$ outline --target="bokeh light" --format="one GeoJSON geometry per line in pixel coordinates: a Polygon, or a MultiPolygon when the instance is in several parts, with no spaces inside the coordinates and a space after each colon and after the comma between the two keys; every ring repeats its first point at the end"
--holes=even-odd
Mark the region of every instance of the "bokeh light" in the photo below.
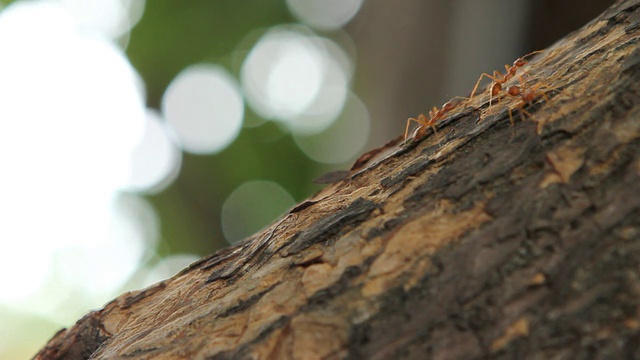
{"type": "Polygon", "coordinates": [[[314,135],[295,135],[294,138],[296,143],[304,153],[312,159],[321,163],[334,164],[344,163],[351,160],[355,157],[360,154],[368,138],[370,127],[370,118],[366,107],[358,97],[352,93],[350,93],[342,113],[335,122],[324,132],[314,135]]]}
{"type": "Polygon", "coordinates": [[[295,204],[294,199],[286,190],[276,183],[271,181],[250,181],[242,184],[230,194],[223,204],[221,218],[223,232],[227,240],[232,243],[243,239],[251,235],[272,222],[295,204]]]}
{"type": "MultiPolygon", "coordinates": [[[[82,21],[61,2],[49,1],[13,2],[0,13],[0,160],[3,175],[0,185],[0,225],[2,289],[0,295],[0,317],[9,312],[46,318],[53,324],[68,325],[89,308],[98,306],[118,294],[120,288],[141,264],[149,246],[154,246],[143,222],[135,214],[152,211],[143,200],[125,201],[118,193],[130,178],[131,154],[139,143],[143,132],[146,111],[139,77],[121,50],[101,34],[79,27],[82,21]]],[[[32,339],[40,345],[43,339],[34,335],[32,339]]],[[[0,348],[8,346],[2,337],[0,348]]],[[[3,320],[3,326],[13,326],[3,320]]]]}
{"type": "Polygon", "coordinates": [[[284,124],[295,133],[318,133],[330,126],[340,111],[344,103],[350,77],[350,64],[346,61],[348,57],[331,41],[314,35],[304,28],[298,26],[275,27],[263,35],[248,55],[242,66],[241,83],[248,102],[255,111],[262,117],[279,121],[284,124]]]}
{"type": "Polygon", "coordinates": [[[221,66],[200,64],[191,66],[181,72],[172,82],[167,89],[162,100],[162,110],[167,122],[176,135],[184,151],[200,154],[209,154],[221,151],[231,143],[238,135],[241,128],[244,110],[244,105],[240,91],[234,79],[221,66]]]}
{"type": "Polygon", "coordinates": [[[127,182],[127,188],[133,191],[152,193],[156,193],[161,191],[172,183],[179,173],[182,157],[182,153],[170,139],[166,127],[165,123],[156,111],[148,110],[146,114],[145,123],[145,129],[142,139],[133,152],[131,158],[131,164],[130,177],[127,182]]]}
{"type": "Polygon", "coordinates": [[[346,24],[358,11],[362,3],[362,0],[325,0],[321,1],[313,0],[287,0],[286,2],[291,12],[302,22],[314,28],[321,30],[334,30],[346,24]]]}
{"type": "Polygon", "coordinates": [[[306,35],[297,31],[281,29],[272,29],[263,36],[248,55],[242,67],[242,82],[243,88],[253,108],[265,118],[288,119],[303,111],[311,102],[319,90],[324,72],[324,65],[321,60],[322,50],[306,35]]]}
{"type": "Polygon", "coordinates": [[[141,264],[145,256],[149,256],[156,245],[159,224],[154,209],[147,201],[140,197],[132,195],[121,195],[112,203],[106,237],[102,238],[94,236],[86,239],[82,244],[58,250],[54,255],[55,271],[58,277],[57,283],[69,288],[80,287],[82,291],[94,298],[106,299],[122,286],[141,264]]]}
{"type": "Polygon", "coordinates": [[[13,239],[6,245],[14,248],[0,253],[0,271],[12,269],[33,256],[33,249],[40,249],[41,259],[23,275],[33,281],[18,280],[2,295],[17,299],[36,290],[50,271],[50,255],[57,248],[85,244],[88,238],[105,234],[108,226],[105,210],[109,208],[115,190],[123,184],[128,174],[129,155],[140,138],[144,116],[144,105],[136,84],[133,70],[120,51],[107,43],[72,32],[73,24],[64,9],[51,3],[16,3],[0,13],[0,47],[4,56],[0,59],[0,120],[0,161],[3,165],[3,183],[0,189],[0,216],[6,220],[0,230],[0,239],[13,239]],[[31,225],[35,218],[41,223],[37,226],[31,225]]]}
{"type": "Polygon", "coordinates": [[[108,39],[115,39],[128,33],[134,25],[138,22],[142,15],[145,3],[145,0],[94,0],[90,1],[82,0],[58,0],[72,16],[75,19],[77,28],[80,33],[88,33],[94,35],[102,36],[108,39]]]}

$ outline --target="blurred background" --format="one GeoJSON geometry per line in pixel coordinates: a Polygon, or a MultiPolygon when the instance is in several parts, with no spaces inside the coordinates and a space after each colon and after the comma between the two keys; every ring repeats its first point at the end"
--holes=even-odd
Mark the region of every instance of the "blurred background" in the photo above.
{"type": "Polygon", "coordinates": [[[612,3],[604,0],[563,1],[523,0],[367,0],[289,0],[233,1],[112,0],[0,1],[0,292],[0,359],[30,358],[54,333],[123,292],[144,287],[171,276],[191,262],[254,233],[321,188],[311,180],[329,171],[347,169],[360,154],[403,134],[406,118],[425,112],[455,96],[467,96],[481,73],[503,68],[524,53],[543,48],[592,19],[612,3]]]}

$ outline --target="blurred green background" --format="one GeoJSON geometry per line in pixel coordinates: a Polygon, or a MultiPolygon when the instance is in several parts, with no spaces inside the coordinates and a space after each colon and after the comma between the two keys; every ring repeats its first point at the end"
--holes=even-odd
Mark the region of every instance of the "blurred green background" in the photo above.
{"type": "MultiPolygon", "coordinates": [[[[299,202],[319,188],[311,183],[326,167],[309,160],[282,129],[272,123],[265,123],[260,127],[244,129],[231,146],[214,156],[184,155],[181,172],[174,184],[161,193],[148,196],[161,218],[161,233],[165,241],[160,248],[163,255],[178,252],[188,252],[205,255],[227,245],[220,226],[221,205],[229,194],[240,184],[254,179],[268,179],[280,184],[299,202]]],[[[162,94],[174,77],[187,66],[196,63],[208,62],[222,65],[239,78],[240,73],[239,64],[234,57],[239,45],[252,32],[263,32],[271,26],[295,22],[283,1],[270,0],[257,2],[219,1],[190,1],[186,3],[167,0],[147,2],[144,16],[134,29],[126,52],[131,62],[146,82],[149,106],[159,108],[162,94]]],[[[248,123],[258,116],[249,109],[245,108],[248,123]]]]}

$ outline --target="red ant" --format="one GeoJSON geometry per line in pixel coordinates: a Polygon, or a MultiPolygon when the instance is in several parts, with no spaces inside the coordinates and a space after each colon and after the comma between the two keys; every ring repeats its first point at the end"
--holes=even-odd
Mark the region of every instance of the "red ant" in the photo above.
{"type": "MultiPolygon", "coordinates": [[[[543,83],[539,82],[527,89],[521,76],[519,78],[520,85],[513,85],[508,87],[506,93],[508,96],[515,97],[520,97],[521,103],[514,107],[520,111],[520,115],[523,121],[525,120],[525,115],[531,117],[531,114],[524,110],[524,106],[531,105],[537,98],[544,97],[545,101],[550,101],[546,94],[551,88],[543,83]],[[545,88],[548,90],[541,91],[537,91],[541,88],[545,88]]],[[[509,108],[509,116],[511,125],[514,125],[511,108],[509,108]]]]}
{"type": "Polygon", "coordinates": [[[486,73],[482,73],[475,85],[469,97],[470,99],[474,96],[477,89],[483,77],[491,78],[493,81],[490,87],[490,93],[491,95],[489,104],[491,105],[493,98],[497,96],[502,89],[502,85],[515,76],[518,69],[523,67],[529,62],[525,59],[535,54],[544,51],[542,50],[537,50],[520,57],[514,61],[512,66],[505,65],[506,72],[504,75],[499,71],[494,71],[493,76],[486,73]]]}
{"type": "MultiPolygon", "coordinates": [[[[418,123],[419,129],[415,136],[419,137],[423,136],[426,132],[427,127],[431,127],[435,133],[436,131],[435,123],[443,118],[445,114],[455,108],[458,104],[452,101],[448,101],[439,109],[434,106],[429,112],[429,119],[424,114],[420,114],[417,118],[409,118],[407,121],[404,138],[407,139],[409,127],[412,121],[418,123]]],[[[468,98],[458,97],[453,98],[459,98],[469,100],[468,98]]]]}

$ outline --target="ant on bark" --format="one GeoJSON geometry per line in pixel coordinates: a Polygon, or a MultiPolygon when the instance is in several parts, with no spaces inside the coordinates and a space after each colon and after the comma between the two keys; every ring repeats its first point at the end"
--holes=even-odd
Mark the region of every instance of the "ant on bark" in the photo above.
{"type": "MultiPolygon", "coordinates": [[[[525,121],[525,115],[531,117],[531,114],[524,110],[524,106],[531,105],[536,100],[542,97],[548,102],[550,98],[545,94],[553,89],[540,81],[527,89],[521,75],[519,78],[519,85],[513,85],[508,87],[506,91],[507,96],[518,98],[522,101],[515,107],[520,113],[521,119],[525,121]]],[[[512,109],[509,107],[509,117],[511,125],[514,125],[512,113],[512,109]]]]}
{"type": "Polygon", "coordinates": [[[528,63],[527,58],[537,53],[544,51],[545,50],[537,50],[520,57],[513,62],[512,66],[505,65],[506,74],[502,74],[498,69],[493,72],[493,76],[487,73],[482,73],[475,85],[469,97],[470,99],[474,96],[479,85],[484,76],[492,80],[490,87],[490,100],[489,105],[490,107],[494,97],[496,97],[502,90],[502,85],[515,76],[518,70],[523,67],[528,63]]]}
{"type": "Polygon", "coordinates": [[[449,101],[442,105],[440,109],[434,106],[429,112],[429,117],[425,116],[424,114],[420,114],[417,118],[409,118],[407,121],[404,139],[406,140],[408,136],[409,127],[411,122],[415,122],[419,125],[418,130],[415,135],[415,137],[420,137],[425,135],[428,127],[432,128],[435,133],[436,131],[435,123],[439,120],[443,119],[444,115],[456,107],[459,104],[451,100],[458,98],[466,100],[469,100],[469,98],[459,97],[455,97],[449,101]]]}
{"type": "MultiPolygon", "coordinates": [[[[520,57],[513,62],[512,66],[505,65],[505,75],[496,70],[491,76],[487,73],[482,73],[468,98],[462,97],[455,97],[468,101],[472,99],[476,92],[480,83],[484,77],[488,78],[492,80],[490,87],[490,100],[489,105],[490,107],[494,97],[498,97],[503,90],[503,85],[515,76],[518,70],[525,66],[528,63],[527,58],[545,50],[537,50],[520,57]]],[[[425,135],[428,127],[432,128],[436,133],[436,122],[444,118],[445,114],[455,108],[459,104],[449,101],[440,108],[434,107],[429,111],[428,117],[421,113],[417,118],[409,118],[406,125],[404,139],[408,138],[409,129],[411,122],[415,122],[419,125],[414,137],[420,137],[425,135]]],[[[541,83],[537,84],[526,90],[522,76],[520,76],[520,85],[511,86],[507,89],[506,94],[513,97],[520,97],[522,103],[517,106],[524,118],[523,113],[529,115],[523,108],[528,104],[530,104],[540,96],[544,96],[547,101],[546,91],[541,93],[537,90],[545,85],[541,83]]],[[[509,113],[511,123],[514,124],[510,108],[509,113]]],[[[526,74],[528,75],[527,71],[521,70],[526,74]]]]}

